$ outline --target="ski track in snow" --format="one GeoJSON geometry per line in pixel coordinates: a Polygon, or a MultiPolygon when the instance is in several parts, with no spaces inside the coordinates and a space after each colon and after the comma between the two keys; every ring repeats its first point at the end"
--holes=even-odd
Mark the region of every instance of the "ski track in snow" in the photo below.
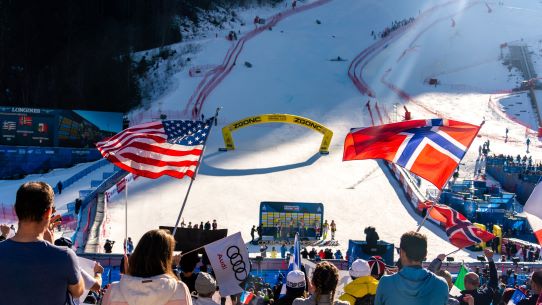
{"type": "MultiPolygon", "coordinates": [[[[477,166],[478,145],[490,138],[492,152],[516,155],[525,153],[525,127],[515,122],[496,103],[508,94],[487,94],[495,88],[512,88],[516,86],[507,76],[508,72],[498,60],[499,43],[519,40],[518,33],[535,38],[542,4],[523,0],[507,0],[507,7],[490,4],[491,14],[483,1],[446,1],[343,0],[332,1],[284,20],[242,44],[242,52],[235,52],[235,62],[252,62],[252,69],[237,64],[229,66],[227,75],[197,102],[203,86],[211,80],[190,78],[185,70],[175,75],[176,86],[154,103],[164,111],[191,112],[196,107],[198,113],[212,114],[217,106],[223,106],[217,127],[211,132],[199,174],[196,178],[183,217],[186,223],[217,219],[220,227],[227,227],[230,233],[241,231],[247,242],[251,226],[258,223],[260,201],[324,202],[325,219],[337,221],[339,248],[345,252],[349,239],[364,239],[363,228],[374,225],[382,239],[397,244],[402,233],[415,229],[421,219],[413,210],[394,176],[377,161],[342,162],[343,140],[350,128],[369,125],[370,119],[365,107],[366,99],[360,93],[377,97],[382,118],[400,116],[387,110],[407,106],[415,119],[440,116],[477,124],[485,118],[485,126],[460,165],[461,177],[471,178],[477,166]],[[234,132],[236,151],[216,152],[224,145],[220,129],[233,121],[252,115],[265,113],[290,113],[307,117],[328,126],[334,133],[328,156],[317,155],[321,135],[297,126],[277,124],[258,125],[234,132]],[[416,16],[416,21],[376,41],[368,34],[373,30],[378,32],[396,20],[400,20],[416,16]],[[443,84],[464,84],[464,86],[433,87],[422,83],[430,75],[437,75],[443,84]],[[338,56],[351,59],[352,63],[328,61],[338,56]],[[504,143],[504,128],[510,128],[508,143],[504,143]],[[193,103],[187,103],[194,93],[193,103]]],[[[131,184],[128,206],[128,234],[136,242],[143,233],[158,226],[174,224],[189,181],[165,177],[155,180],[139,179],[131,184]]],[[[231,43],[218,38],[201,41],[202,50],[192,60],[194,65],[217,63],[233,52],[231,43]]],[[[119,196],[110,203],[110,238],[117,241],[113,251],[121,254],[124,235],[124,196],[119,196]]],[[[455,250],[442,230],[429,223],[421,231],[428,236],[428,259],[455,250]]],[[[477,253],[461,251],[453,255],[458,260],[475,261],[477,253]]],[[[542,160],[539,140],[531,137],[533,159],[542,160]]],[[[246,20],[252,20],[259,10],[244,12],[246,20]]],[[[15,192],[15,186],[3,190],[15,192]]],[[[137,113],[146,114],[140,108],[137,113]]]]}
{"type": "MultiPolygon", "coordinates": [[[[366,69],[373,71],[362,78],[370,92],[378,93],[380,107],[389,107],[393,99],[382,96],[387,88],[378,86],[379,81],[388,82],[402,91],[410,88],[387,78],[391,72],[401,73],[402,67],[429,47],[423,37],[431,32],[430,28],[412,39],[404,28],[404,35],[394,35],[375,42],[369,37],[361,43],[353,44],[343,37],[353,32],[337,34],[342,29],[363,19],[363,5],[349,1],[354,11],[335,15],[342,6],[334,2],[294,17],[246,44],[237,61],[248,59],[255,65],[251,70],[238,65],[207,100],[209,111],[215,105],[224,105],[220,127],[248,115],[264,113],[292,113],[306,116],[331,127],[335,133],[329,155],[310,160],[320,138],[307,131],[287,125],[262,125],[237,131],[234,135],[237,150],[225,153],[216,152],[222,141],[219,130],[213,131],[200,174],[195,182],[184,216],[185,222],[217,219],[219,223],[226,223],[231,232],[241,231],[247,240],[251,224],[257,223],[259,202],[263,200],[321,202],[325,205],[325,219],[338,221],[339,248],[346,250],[348,239],[364,239],[362,231],[365,226],[375,225],[382,239],[397,243],[401,234],[408,229],[414,229],[421,218],[414,213],[393,175],[372,161],[342,163],[342,140],[350,127],[355,127],[368,120],[354,88],[348,86],[348,67],[340,64],[333,66],[322,61],[316,69],[316,61],[334,57],[340,51],[353,60],[355,75],[360,75],[366,69]],[[369,47],[362,62],[351,53],[362,43],[375,44],[384,52],[374,52],[376,47],[369,47]],[[418,51],[400,59],[383,53],[401,51],[416,45],[418,51]],[[396,64],[390,72],[384,72],[381,57],[392,57],[396,64]],[[315,37],[312,24],[316,18],[323,20],[323,28],[315,37]],[[335,21],[333,30],[325,29],[325,25],[349,14],[350,20],[335,21]],[[291,53],[301,53],[312,60],[303,61],[291,53]],[[323,37],[336,35],[331,43],[323,37]],[[320,96],[319,103],[311,102],[315,96],[320,96]],[[312,77],[304,73],[305,69],[316,76],[312,77]],[[381,65],[381,70],[373,69],[373,65],[381,65]],[[298,81],[300,77],[307,81],[306,85],[298,81]],[[291,52],[283,52],[284,47],[291,48],[291,52]],[[293,67],[297,60],[300,67],[293,67]],[[337,40],[344,44],[338,47],[337,40]]],[[[417,117],[430,117],[435,114],[476,123],[486,117],[486,126],[466,157],[461,168],[462,177],[470,178],[476,167],[477,146],[488,137],[492,139],[492,149],[496,152],[516,154],[523,150],[521,127],[489,108],[488,95],[483,93],[431,92],[429,87],[416,86],[411,100],[404,102],[417,117]],[[503,144],[504,126],[511,126],[510,140],[515,142],[503,144]],[[470,107],[465,101],[476,101],[476,107],[470,107]],[[499,133],[495,126],[503,129],[499,133]]],[[[159,224],[173,224],[187,182],[164,178],[157,181],[136,181],[135,194],[131,195],[129,213],[134,224],[129,223],[129,235],[136,236],[159,224]],[[149,220],[140,223],[136,219],[149,220]]],[[[441,252],[450,252],[454,250],[441,229],[433,225],[429,225],[421,230],[429,237],[429,259],[441,252]]],[[[438,5],[439,9],[452,8],[437,20],[449,20],[453,15],[456,25],[447,29],[457,31],[462,30],[462,14],[467,8],[454,7],[455,0],[438,5]]],[[[394,11],[394,16],[379,23],[383,26],[416,13],[418,8],[409,7],[407,12],[394,11]]],[[[123,206],[121,201],[112,204],[112,218],[117,223],[123,223],[123,206]]],[[[461,69],[447,69],[451,75],[487,66],[456,62],[461,69]]],[[[475,260],[476,254],[464,250],[454,255],[456,259],[475,260]]],[[[124,237],[123,226],[112,226],[112,238],[120,240],[124,237]]],[[[495,73],[500,73],[500,66],[494,58],[476,61],[495,65],[495,73]]],[[[419,24],[412,24],[410,28],[415,36],[419,24]]],[[[482,6],[470,5],[469,10],[482,6]]],[[[366,5],[378,5],[373,2],[366,5]]]]}

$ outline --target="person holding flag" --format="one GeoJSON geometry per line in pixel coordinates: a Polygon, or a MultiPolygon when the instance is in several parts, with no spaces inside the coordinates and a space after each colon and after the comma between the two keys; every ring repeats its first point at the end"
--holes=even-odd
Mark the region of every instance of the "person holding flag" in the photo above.
{"type": "Polygon", "coordinates": [[[529,297],[526,297],[525,292],[516,290],[512,297],[511,301],[515,301],[514,305],[536,305],[538,299],[541,294],[542,288],[542,271],[538,270],[538,271],[533,272],[530,278],[531,294],[529,297]],[[519,301],[515,300],[519,298],[519,301]],[[516,298],[513,297],[516,296],[516,298]],[[516,295],[517,292],[517,297],[516,295]]]}
{"type": "Polygon", "coordinates": [[[286,281],[286,291],[285,295],[274,302],[274,305],[292,305],[293,301],[298,298],[305,298],[306,282],[306,277],[304,272],[300,270],[292,270],[287,274],[286,281]]]}
{"type": "Polygon", "coordinates": [[[471,272],[467,273],[464,277],[464,290],[460,292],[462,296],[458,297],[461,305],[467,305],[468,303],[462,297],[468,294],[474,298],[474,303],[477,305],[490,305],[492,302],[495,295],[496,291],[498,291],[498,278],[497,271],[495,263],[493,259],[493,251],[488,248],[484,249],[484,254],[487,259],[489,263],[489,273],[490,277],[489,281],[485,287],[483,288],[480,287],[480,280],[478,274],[471,272]]]}

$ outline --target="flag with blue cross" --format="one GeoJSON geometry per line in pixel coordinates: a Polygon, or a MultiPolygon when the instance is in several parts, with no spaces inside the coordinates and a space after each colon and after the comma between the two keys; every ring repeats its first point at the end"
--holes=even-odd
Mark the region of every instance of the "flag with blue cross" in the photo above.
{"type": "Polygon", "coordinates": [[[481,126],[445,119],[430,119],[426,120],[413,120],[364,128],[353,128],[346,137],[344,146],[343,161],[371,159],[383,159],[396,164],[425,179],[434,184],[437,188],[442,189],[451,176],[480,130],[481,126]]]}

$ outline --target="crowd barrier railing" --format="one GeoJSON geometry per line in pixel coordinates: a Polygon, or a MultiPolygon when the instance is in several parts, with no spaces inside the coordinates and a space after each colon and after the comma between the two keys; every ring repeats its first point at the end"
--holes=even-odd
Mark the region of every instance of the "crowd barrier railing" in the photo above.
{"type": "Polygon", "coordinates": [[[116,172],[102,182],[97,188],[93,190],[83,198],[80,211],[78,218],[77,227],[72,237],[72,240],[74,244],[74,248],[78,253],[84,251],[87,242],[89,237],[90,229],[93,225],[96,216],[98,200],[98,195],[104,192],[128,174],[126,171],[116,168],[116,172]]]}

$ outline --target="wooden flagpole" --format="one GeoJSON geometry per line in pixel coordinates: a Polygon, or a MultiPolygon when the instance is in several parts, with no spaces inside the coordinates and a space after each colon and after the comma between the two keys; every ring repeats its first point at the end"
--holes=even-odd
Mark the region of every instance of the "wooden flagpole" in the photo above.
{"type": "MultiPolygon", "coordinates": [[[[189,195],[193,182],[194,181],[199,169],[206,145],[207,141],[209,138],[212,127],[212,121],[209,130],[209,136],[208,134],[205,141],[203,144],[203,150],[199,157],[198,162],[198,164],[195,170],[194,175],[191,180],[186,194],[185,195],[179,214],[173,230],[172,235],[175,236],[178,226],[189,195]]],[[[220,107],[216,109],[216,110],[214,118],[216,120],[220,111],[221,107],[220,107]]]]}

